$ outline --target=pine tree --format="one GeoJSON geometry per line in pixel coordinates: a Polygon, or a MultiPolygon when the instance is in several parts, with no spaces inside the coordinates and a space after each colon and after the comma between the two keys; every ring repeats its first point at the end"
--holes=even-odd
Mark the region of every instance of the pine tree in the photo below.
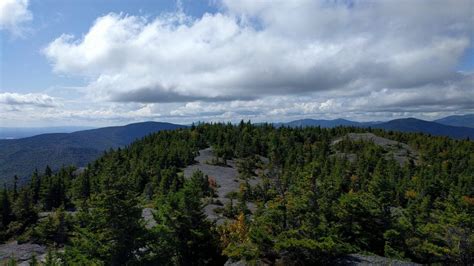
{"type": "Polygon", "coordinates": [[[33,204],[32,198],[29,189],[23,189],[19,194],[18,198],[15,202],[13,210],[15,217],[16,220],[21,222],[23,225],[25,227],[35,223],[38,219],[37,212],[34,207],[33,204]]]}
{"type": "Polygon", "coordinates": [[[5,184],[3,190],[1,197],[1,201],[0,205],[1,211],[0,213],[1,217],[1,224],[0,228],[3,228],[4,231],[12,220],[13,219],[12,210],[11,204],[6,186],[5,184]]]}
{"type": "Polygon", "coordinates": [[[90,262],[101,261],[110,265],[120,265],[133,262],[136,258],[134,255],[139,249],[143,234],[143,227],[140,221],[141,215],[141,210],[138,206],[138,202],[137,195],[128,189],[131,187],[130,181],[126,177],[114,179],[109,177],[105,182],[106,186],[102,192],[92,197],[89,206],[84,208],[78,216],[79,222],[82,226],[76,229],[75,236],[72,240],[72,247],[66,251],[66,257],[73,263],[78,263],[85,260],[90,262]]]}
{"type": "Polygon", "coordinates": [[[151,252],[155,255],[148,259],[154,263],[163,263],[163,261],[167,261],[177,265],[203,265],[216,263],[221,259],[215,232],[212,230],[210,222],[206,220],[200,196],[203,195],[201,179],[197,178],[193,178],[184,184],[186,185],[179,191],[158,199],[159,210],[155,217],[159,225],[154,228],[154,234],[156,238],[150,246],[151,252]]]}
{"type": "Polygon", "coordinates": [[[38,171],[39,170],[35,169],[30,182],[31,190],[33,194],[32,195],[33,203],[36,204],[39,202],[40,198],[41,181],[41,177],[39,176],[38,171]]]}
{"type": "Polygon", "coordinates": [[[13,188],[13,200],[15,201],[17,199],[18,195],[17,186],[18,188],[18,176],[16,175],[14,175],[13,188]]]}
{"type": "Polygon", "coordinates": [[[36,257],[36,253],[33,253],[33,254],[29,263],[30,266],[38,266],[39,264],[39,263],[36,257]]]}
{"type": "Polygon", "coordinates": [[[48,164],[45,169],[44,174],[45,176],[50,177],[52,176],[52,170],[48,164]]]}
{"type": "MultiPolygon", "coordinates": [[[[44,264],[44,266],[58,266],[63,265],[59,259],[56,253],[54,252],[50,249],[48,249],[44,264]]],[[[85,265],[83,264],[78,264],[81,265],[85,265]]]]}
{"type": "Polygon", "coordinates": [[[33,230],[32,234],[32,238],[35,239],[35,242],[40,243],[49,244],[49,245],[53,244],[57,246],[61,246],[66,243],[68,236],[67,232],[71,227],[71,222],[67,219],[65,211],[63,206],[56,209],[54,213],[38,223],[38,224],[33,230]]]}

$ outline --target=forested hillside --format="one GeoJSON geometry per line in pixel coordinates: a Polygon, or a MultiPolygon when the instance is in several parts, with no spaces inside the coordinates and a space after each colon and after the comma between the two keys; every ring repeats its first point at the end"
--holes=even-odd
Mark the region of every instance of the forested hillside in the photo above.
{"type": "Polygon", "coordinates": [[[155,122],[143,122],[123,126],[109,127],[79,131],[71,133],[58,133],[44,134],[26,138],[7,140],[0,140],[0,182],[5,182],[17,175],[21,182],[36,169],[44,169],[48,164],[54,171],[63,166],[73,165],[79,167],[86,165],[100,156],[106,149],[122,147],[149,134],[162,130],[170,130],[184,127],[184,126],[167,123],[155,122]]]}
{"type": "Polygon", "coordinates": [[[467,115],[459,118],[457,117],[448,117],[433,121],[429,121],[413,118],[408,118],[396,119],[384,122],[378,122],[374,121],[370,122],[356,122],[343,119],[325,120],[321,120],[307,119],[297,120],[285,123],[276,123],[275,126],[302,127],[317,126],[325,128],[331,128],[339,126],[346,126],[368,128],[377,128],[381,129],[405,132],[422,133],[438,136],[446,136],[457,139],[474,139],[474,130],[470,124],[472,124],[472,115],[467,115]]]}
{"type": "Polygon", "coordinates": [[[442,118],[435,120],[435,122],[442,124],[454,126],[474,128],[474,114],[466,114],[464,115],[455,115],[442,118]]]}
{"type": "Polygon", "coordinates": [[[412,118],[407,118],[403,119],[397,119],[382,123],[371,126],[375,128],[380,128],[386,130],[392,130],[406,132],[421,132],[426,134],[430,134],[436,136],[448,136],[457,139],[474,139],[474,129],[469,127],[461,126],[452,126],[430,121],[426,121],[418,119],[412,118]]]}
{"type": "Polygon", "coordinates": [[[275,127],[242,122],[238,125],[224,124],[202,124],[185,129],[158,132],[135,142],[126,148],[108,152],[79,172],[70,166],[54,172],[48,167],[45,171],[32,173],[30,184],[15,186],[0,193],[0,240],[7,242],[13,240],[36,243],[50,247],[47,261],[72,265],[115,265],[130,264],[153,265],[221,265],[228,261],[264,262],[269,264],[300,265],[330,264],[345,254],[360,253],[425,263],[473,264],[474,257],[474,142],[420,134],[388,132],[378,129],[343,127],[324,129],[317,127],[299,128],[275,127]],[[214,178],[197,171],[189,178],[184,178],[183,169],[192,164],[199,151],[211,147],[215,157],[207,164],[228,167],[228,160],[236,160],[238,169],[239,189],[228,194],[229,201],[218,210],[228,219],[218,224],[207,218],[203,210],[205,204],[216,204],[215,191],[220,185],[214,178]],[[369,139],[354,138],[349,133],[369,132],[386,139],[390,149],[369,139]],[[154,224],[145,223],[141,213],[144,208],[153,209],[154,224]],[[395,160],[402,150],[407,152],[405,160],[395,160]],[[256,208],[248,208],[250,202],[256,208]]]}

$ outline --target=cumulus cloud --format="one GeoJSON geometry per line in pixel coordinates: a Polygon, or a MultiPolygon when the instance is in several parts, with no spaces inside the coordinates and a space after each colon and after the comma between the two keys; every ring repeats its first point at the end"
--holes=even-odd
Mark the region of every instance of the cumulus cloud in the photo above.
{"type": "Polygon", "coordinates": [[[180,11],[151,18],[111,13],[98,18],[81,38],[65,34],[52,41],[43,51],[51,62],[55,72],[84,77],[90,81],[85,89],[91,98],[115,102],[160,103],[180,103],[171,115],[184,116],[201,104],[206,108],[214,108],[213,115],[234,112],[244,115],[257,115],[263,112],[288,115],[369,111],[376,112],[399,110],[424,110],[447,107],[474,110],[472,86],[473,75],[455,72],[460,59],[473,40],[474,19],[471,0],[448,1],[440,0],[396,1],[318,1],[308,0],[286,1],[237,1],[223,0],[219,12],[196,18],[190,17],[180,11]],[[245,106],[244,101],[261,106],[245,106]]]}
{"type": "Polygon", "coordinates": [[[41,107],[55,107],[59,106],[58,102],[57,102],[56,98],[50,96],[45,94],[31,93],[24,94],[4,92],[5,93],[0,93],[0,104],[4,105],[13,106],[21,106],[21,105],[41,107]]]}
{"type": "Polygon", "coordinates": [[[29,0],[2,0],[0,3],[0,29],[8,31],[15,35],[20,36],[24,33],[24,23],[30,21],[33,17],[32,13],[28,9],[29,0]]]}

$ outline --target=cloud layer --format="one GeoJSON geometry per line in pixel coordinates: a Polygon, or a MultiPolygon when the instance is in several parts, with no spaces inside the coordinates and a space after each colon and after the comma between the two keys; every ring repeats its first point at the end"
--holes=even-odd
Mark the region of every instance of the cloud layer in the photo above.
{"type": "Polygon", "coordinates": [[[395,89],[421,86],[451,78],[460,58],[470,43],[469,34],[473,27],[472,13],[469,9],[472,1],[406,1],[353,2],[349,5],[342,2],[300,1],[224,1],[222,12],[194,19],[182,13],[167,14],[151,20],[141,17],[112,13],[98,18],[82,39],[65,34],[48,45],[44,52],[52,63],[56,72],[89,77],[91,81],[89,87],[91,92],[102,98],[111,100],[143,102],[147,99],[154,102],[188,101],[194,99],[235,99],[304,93],[333,90],[374,89],[395,89]]]}
{"type": "MultiPolygon", "coordinates": [[[[392,1],[318,1],[308,0],[282,1],[223,0],[215,2],[220,7],[218,12],[196,18],[188,16],[181,11],[151,17],[112,13],[97,18],[80,37],[65,33],[49,43],[43,50],[56,74],[85,78],[87,84],[82,90],[87,97],[74,102],[82,108],[50,109],[42,113],[42,117],[85,120],[89,119],[134,120],[158,119],[179,122],[202,120],[227,120],[244,119],[278,121],[304,117],[321,117],[328,118],[345,117],[363,120],[385,119],[402,116],[433,117],[445,114],[474,112],[474,74],[457,72],[458,65],[466,50],[473,46],[474,19],[473,2],[469,0],[448,1],[442,0],[392,1]]],[[[25,4],[26,11],[27,1],[14,1],[25,4]]]]}
{"type": "Polygon", "coordinates": [[[29,106],[44,107],[57,107],[58,105],[56,99],[50,96],[45,94],[31,93],[26,94],[12,93],[6,92],[4,93],[0,93],[0,105],[17,106],[25,105],[29,106]]]}
{"type": "Polygon", "coordinates": [[[23,23],[30,21],[33,17],[32,13],[28,9],[29,0],[2,0],[0,3],[0,30],[6,30],[17,36],[21,36],[24,31],[23,23]]]}

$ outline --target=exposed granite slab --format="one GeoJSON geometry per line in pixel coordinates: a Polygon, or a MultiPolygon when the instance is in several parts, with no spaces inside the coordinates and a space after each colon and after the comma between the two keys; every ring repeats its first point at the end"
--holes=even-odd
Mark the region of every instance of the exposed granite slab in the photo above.
{"type": "Polygon", "coordinates": [[[19,245],[17,241],[13,241],[8,243],[0,245],[0,262],[7,261],[12,258],[19,262],[19,263],[29,261],[33,256],[34,253],[39,261],[40,257],[46,255],[47,250],[46,246],[36,244],[28,243],[20,244],[19,245]]]}
{"type": "MultiPolygon", "coordinates": [[[[210,203],[204,209],[204,210],[208,218],[215,221],[219,224],[224,222],[227,219],[221,214],[216,213],[215,210],[222,207],[231,200],[225,196],[228,194],[239,190],[240,184],[244,182],[238,178],[237,160],[227,160],[227,166],[215,165],[209,163],[215,158],[210,147],[199,151],[199,155],[195,159],[196,163],[185,168],[184,171],[184,176],[189,179],[195,171],[200,170],[205,175],[214,179],[218,185],[216,193],[217,197],[213,199],[214,202],[218,201],[223,205],[210,203]]],[[[260,182],[256,177],[253,177],[247,181],[253,186],[254,186],[260,182]]],[[[254,204],[248,203],[249,210],[255,210],[254,204]]],[[[263,157],[261,159],[264,163],[269,161],[263,157]]]]}

